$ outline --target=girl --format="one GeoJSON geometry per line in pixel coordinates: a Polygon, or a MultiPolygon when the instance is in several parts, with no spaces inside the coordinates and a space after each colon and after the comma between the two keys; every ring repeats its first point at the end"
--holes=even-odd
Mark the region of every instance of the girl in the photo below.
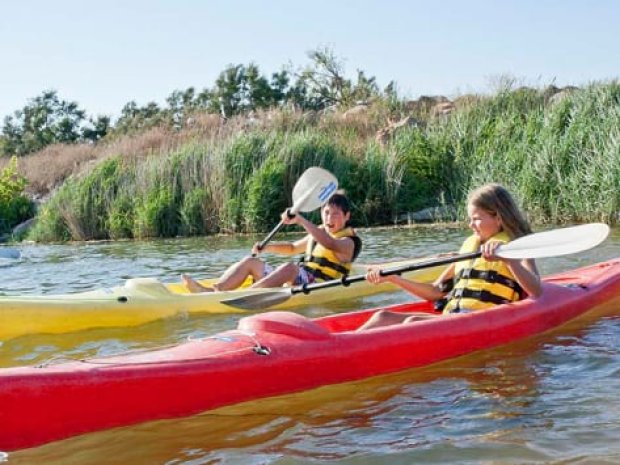
{"type": "MultiPolygon", "coordinates": [[[[435,300],[444,314],[475,311],[489,308],[495,305],[523,299],[527,296],[538,298],[542,291],[540,277],[534,261],[530,259],[518,260],[505,259],[494,255],[497,247],[517,238],[532,233],[531,228],[519,210],[509,192],[500,184],[487,184],[470,193],[467,204],[469,226],[473,233],[464,243],[460,250],[461,254],[481,250],[482,257],[467,261],[457,262],[449,266],[433,284],[420,283],[408,280],[396,275],[381,277],[377,268],[370,268],[367,277],[368,281],[375,284],[388,281],[425,300],[435,300]]],[[[365,329],[432,318],[436,316],[427,314],[407,314],[384,311],[379,311],[359,328],[365,329]]]]}

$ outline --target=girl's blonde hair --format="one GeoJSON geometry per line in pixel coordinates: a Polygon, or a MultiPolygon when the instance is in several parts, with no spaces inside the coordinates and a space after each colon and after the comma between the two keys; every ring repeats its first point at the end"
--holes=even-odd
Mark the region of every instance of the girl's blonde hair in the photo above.
{"type": "Polygon", "coordinates": [[[495,183],[491,183],[480,187],[470,193],[468,197],[468,204],[484,210],[489,213],[500,218],[502,229],[513,239],[532,233],[531,227],[517,206],[512,196],[506,188],[499,184],[495,183]]]}

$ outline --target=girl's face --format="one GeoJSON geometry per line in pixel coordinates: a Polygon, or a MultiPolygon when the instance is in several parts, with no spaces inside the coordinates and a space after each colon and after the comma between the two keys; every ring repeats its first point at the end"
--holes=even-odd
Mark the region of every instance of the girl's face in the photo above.
{"type": "Polygon", "coordinates": [[[494,215],[485,210],[474,206],[470,204],[467,208],[469,221],[469,226],[482,243],[486,242],[491,237],[498,233],[502,230],[501,220],[498,215],[494,215]]]}
{"type": "Polygon", "coordinates": [[[336,233],[343,229],[350,218],[350,212],[344,213],[339,207],[328,204],[323,207],[322,212],[322,221],[327,231],[332,233],[336,233]]]}

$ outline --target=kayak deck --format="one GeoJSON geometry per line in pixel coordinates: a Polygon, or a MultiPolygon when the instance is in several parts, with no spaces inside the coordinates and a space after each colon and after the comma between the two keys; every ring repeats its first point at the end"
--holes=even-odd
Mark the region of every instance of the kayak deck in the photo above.
{"type": "MultiPolygon", "coordinates": [[[[127,280],[123,286],[71,294],[35,296],[0,296],[0,341],[28,334],[51,333],[63,333],[93,328],[135,326],[163,318],[196,313],[247,313],[247,311],[221,303],[225,300],[270,292],[275,289],[251,289],[247,287],[231,291],[219,292],[191,293],[180,283],[165,284],[154,278],[137,278],[127,280]]],[[[278,309],[288,309],[302,306],[323,304],[332,301],[353,299],[383,292],[395,291],[396,287],[390,284],[373,285],[364,282],[347,287],[315,293],[311,295],[299,294],[273,308],[278,309]]],[[[433,282],[446,267],[435,267],[404,274],[411,278],[426,282],[433,282]]],[[[420,259],[381,264],[386,267],[415,263],[420,259]]],[[[364,274],[368,265],[356,264],[352,274],[364,274]]],[[[208,286],[216,280],[206,280],[200,282],[208,286]]]]}

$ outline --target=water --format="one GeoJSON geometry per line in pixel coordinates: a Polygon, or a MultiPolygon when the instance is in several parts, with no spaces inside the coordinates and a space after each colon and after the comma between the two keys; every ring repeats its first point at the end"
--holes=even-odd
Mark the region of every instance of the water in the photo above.
{"type": "MultiPolygon", "coordinates": [[[[620,317],[607,317],[561,333],[543,336],[417,370],[224,408],[187,418],[155,422],[89,434],[27,450],[0,455],[0,463],[19,464],[307,464],[324,463],[369,464],[620,464],[620,349],[620,317]]],[[[180,273],[187,272],[200,276],[215,276],[247,253],[255,238],[245,237],[41,246],[23,246],[21,261],[1,266],[0,294],[56,294],[119,285],[128,277],[154,276],[166,281],[177,281],[180,273]]],[[[0,367],[39,363],[60,357],[77,358],[118,353],[170,344],[232,328],[239,316],[221,315],[162,320],[135,328],[92,330],[72,334],[24,336],[0,345],[0,367]]],[[[456,251],[465,233],[459,230],[361,230],[366,245],[360,260],[369,261],[456,251]]],[[[606,243],[586,253],[537,261],[543,274],[620,257],[620,230],[616,229],[606,243]]],[[[399,293],[301,311],[309,316],[354,307],[368,307],[405,301],[408,295],[399,293]]]]}

